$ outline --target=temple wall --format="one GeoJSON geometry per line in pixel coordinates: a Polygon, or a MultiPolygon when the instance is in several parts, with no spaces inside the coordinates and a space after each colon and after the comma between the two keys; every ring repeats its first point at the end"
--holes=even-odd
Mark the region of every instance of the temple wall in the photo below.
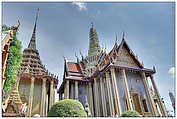
{"type": "Polygon", "coordinates": [[[97,82],[98,86],[97,84],[98,88],[98,94],[99,102],[100,116],[103,116],[103,111],[102,100],[101,96],[102,98],[101,93],[100,80],[101,79],[97,79],[97,82]]]}
{"type": "Polygon", "coordinates": [[[30,86],[31,80],[26,80],[20,79],[19,86],[18,88],[20,97],[23,103],[27,103],[28,105],[28,101],[29,97],[28,99],[30,91],[30,86]]]}
{"type": "Polygon", "coordinates": [[[87,95],[87,88],[85,83],[82,83],[82,85],[79,81],[78,88],[78,99],[82,104],[85,108],[85,106],[87,95]]]}
{"type": "Polygon", "coordinates": [[[147,104],[148,110],[151,114],[152,113],[150,105],[150,103],[146,94],[145,88],[143,83],[142,80],[141,76],[139,72],[136,72],[126,71],[127,82],[128,84],[129,90],[131,90],[131,84],[134,88],[136,92],[137,91],[140,97],[141,93],[142,90],[143,96],[145,97],[147,104]]]}
{"type": "MultiPolygon", "coordinates": [[[[141,91],[147,103],[148,112],[152,113],[149,100],[148,99],[146,94],[144,85],[141,78],[142,78],[140,73],[138,72],[129,71],[125,71],[128,85],[129,91],[131,91],[131,86],[134,88],[137,93],[138,93],[139,97],[141,96],[141,91]]],[[[115,72],[116,77],[116,81],[119,93],[120,98],[121,108],[122,112],[125,112],[127,109],[125,99],[125,89],[122,77],[120,71],[121,70],[116,69],[115,72]]],[[[80,82],[78,84],[78,99],[82,104],[85,108],[86,98],[89,104],[90,100],[89,102],[88,92],[89,94],[88,87],[88,83],[80,82]]],[[[103,75],[104,84],[105,102],[107,111],[107,115],[110,116],[110,107],[108,94],[108,90],[107,83],[104,76],[103,75]]],[[[100,116],[103,116],[103,112],[102,99],[100,83],[100,79],[97,79],[98,94],[99,104],[100,116]]],[[[114,109],[116,108],[115,105],[115,98],[113,86],[112,77],[110,73],[109,77],[110,76],[109,80],[110,80],[112,95],[113,97],[114,109]]],[[[94,87],[92,82],[92,88],[93,104],[94,114],[96,113],[95,108],[95,100],[94,87]]],[[[73,86],[73,93],[75,98],[75,86],[73,82],[72,84],[70,84],[70,89],[69,94],[71,98],[71,85],[74,85],[73,86]]],[[[140,100],[141,102],[141,97],[140,100]]],[[[141,106],[143,106],[142,104],[141,106]]]]}
{"type": "MultiPolygon", "coordinates": [[[[41,80],[37,80],[37,78],[34,82],[33,96],[32,111],[32,117],[35,114],[40,114],[41,97],[42,95],[42,82],[41,80]]],[[[25,80],[21,79],[19,85],[19,93],[20,97],[24,104],[26,102],[28,106],[28,103],[29,97],[31,82],[31,80],[25,80]]],[[[47,84],[46,85],[46,94],[49,90],[49,86],[51,85],[47,84]]],[[[46,109],[48,105],[47,104],[47,100],[46,103],[46,107],[45,107],[46,109]]],[[[47,93],[46,95],[46,101],[47,99],[47,93]]]]}

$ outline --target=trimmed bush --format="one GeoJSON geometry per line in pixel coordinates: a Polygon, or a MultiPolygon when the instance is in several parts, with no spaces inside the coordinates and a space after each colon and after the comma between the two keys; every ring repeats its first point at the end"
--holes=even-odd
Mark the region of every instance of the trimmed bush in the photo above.
{"type": "Polygon", "coordinates": [[[137,111],[133,110],[134,111],[127,111],[123,113],[122,113],[121,117],[141,117],[141,116],[137,111]]]}
{"type": "Polygon", "coordinates": [[[82,105],[78,100],[69,99],[65,99],[63,100],[62,100],[54,104],[49,111],[47,115],[47,117],[87,117],[87,115],[85,111],[83,106],[82,105]]]}

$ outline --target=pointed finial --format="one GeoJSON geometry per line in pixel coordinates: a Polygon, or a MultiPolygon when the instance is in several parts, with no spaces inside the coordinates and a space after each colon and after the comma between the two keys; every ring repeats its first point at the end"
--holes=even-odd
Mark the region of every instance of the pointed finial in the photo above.
{"type": "Polygon", "coordinates": [[[80,54],[82,58],[82,60],[84,60],[84,56],[83,55],[81,52],[81,51],[80,49],[80,54]]]}
{"type": "Polygon", "coordinates": [[[65,62],[67,62],[67,60],[65,56],[63,56],[65,62]]]}
{"type": "Polygon", "coordinates": [[[125,40],[125,32],[123,32],[123,34],[122,39],[125,40]]]}
{"type": "Polygon", "coordinates": [[[35,24],[33,32],[34,34],[36,31],[36,26],[39,14],[39,9],[38,7],[36,15],[35,24]]]}
{"type": "Polygon", "coordinates": [[[36,49],[36,29],[37,21],[39,13],[39,9],[38,7],[35,21],[35,23],[32,36],[30,42],[28,46],[28,48],[35,49],[36,49]]]}
{"type": "Polygon", "coordinates": [[[154,65],[153,67],[153,71],[156,72],[156,69],[154,65]]]}
{"type": "Polygon", "coordinates": [[[117,34],[115,34],[116,36],[115,44],[117,47],[118,43],[117,45],[118,39],[117,38],[117,34]]]}
{"type": "Polygon", "coordinates": [[[38,18],[39,12],[39,7],[37,10],[36,21],[36,23],[38,18]]]}
{"type": "Polygon", "coordinates": [[[118,41],[117,38],[117,33],[116,36],[116,43],[118,41]]]}

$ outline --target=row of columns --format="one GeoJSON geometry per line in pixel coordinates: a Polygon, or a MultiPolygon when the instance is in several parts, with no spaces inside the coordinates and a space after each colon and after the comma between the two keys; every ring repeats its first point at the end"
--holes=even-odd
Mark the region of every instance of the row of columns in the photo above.
{"type": "Polygon", "coordinates": [[[107,115],[107,108],[109,108],[110,112],[110,116],[119,115],[122,113],[121,108],[120,98],[118,89],[116,79],[115,73],[115,69],[111,69],[111,76],[113,77],[110,77],[109,72],[106,72],[106,84],[108,91],[108,95],[109,107],[106,107],[106,96],[105,91],[104,78],[101,77],[99,81],[100,81],[100,87],[101,93],[101,97],[99,97],[98,95],[98,86],[96,81],[96,77],[94,80],[94,92],[95,96],[94,94],[95,109],[95,113],[96,115],[94,116],[100,116],[100,115],[99,98],[101,98],[102,102],[103,112],[103,116],[106,117],[107,117],[108,113],[107,115]],[[113,96],[111,86],[111,79],[113,84],[113,90],[114,88],[113,92],[115,97],[113,100],[113,96]],[[115,103],[115,109],[114,106],[114,101],[115,103]]]}
{"type": "MultiPolygon", "coordinates": [[[[45,117],[46,115],[46,111],[47,97],[47,93],[46,84],[47,78],[42,78],[42,91],[41,98],[40,111],[40,115],[41,117],[45,117]]],[[[31,82],[30,91],[28,103],[27,116],[27,117],[31,117],[32,115],[32,106],[33,102],[34,86],[35,78],[33,77],[31,77],[31,82]]],[[[49,106],[49,110],[54,103],[55,101],[55,89],[54,82],[52,79],[50,82],[50,98],[48,100],[49,106]]]]}
{"type": "MultiPolygon", "coordinates": [[[[116,80],[115,70],[114,68],[110,69],[111,73],[111,78],[109,72],[107,72],[105,73],[106,77],[106,80],[105,80],[108,91],[108,95],[109,107],[106,107],[106,96],[105,91],[104,78],[100,77],[99,82],[98,83],[96,77],[93,82],[94,100],[94,105],[93,103],[92,84],[92,82],[89,82],[88,85],[88,93],[89,105],[92,116],[94,115],[94,108],[92,107],[95,107],[95,116],[100,116],[100,112],[99,101],[101,98],[102,102],[103,115],[105,118],[108,114],[107,113],[107,108],[109,108],[110,112],[110,116],[119,115],[121,115],[122,111],[119,91],[116,80]],[[98,84],[99,83],[100,83],[101,97],[99,97],[98,92],[98,84]],[[112,85],[111,87],[111,83],[112,81],[112,85]],[[115,107],[114,105],[115,103],[115,107]]],[[[156,107],[155,109],[155,104],[153,99],[151,95],[149,90],[149,86],[146,77],[145,72],[142,72],[141,74],[143,83],[144,85],[146,94],[149,101],[152,112],[152,116],[158,116],[158,113],[156,107]]],[[[128,86],[125,70],[126,69],[120,69],[121,77],[121,78],[123,81],[124,88],[127,106],[127,110],[133,110],[132,103],[130,97],[130,92],[128,86]]],[[[152,74],[150,77],[154,88],[157,95],[158,100],[160,107],[161,113],[162,111],[162,116],[166,116],[165,110],[156,86],[152,74]]],[[[64,97],[65,99],[69,99],[69,80],[66,80],[66,82],[64,88],[64,97]]],[[[75,81],[75,99],[78,99],[78,81],[75,81]]],[[[73,88],[71,87],[72,88],[71,91],[73,91],[73,88]]],[[[60,95],[60,100],[61,98],[61,93],[60,95]]],[[[73,94],[74,93],[70,94],[73,95],[73,94]]]]}
{"type": "MultiPolygon", "coordinates": [[[[73,83],[71,86],[71,98],[74,99],[78,100],[78,81],[76,81],[74,82],[75,90],[75,96],[74,98],[74,94],[73,90],[74,91],[73,83]]],[[[66,83],[64,85],[64,99],[69,99],[69,94],[70,94],[69,90],[69,86],[70,84],[69,80],[66,80],[66,83]]],[[[60,101],[62,98],[62,94],[60,91],[59,96],[60,101]]]]}
{"type": "MultiPolygon", "coordinates": [[[[121,115],[122,111],[120,100],[120,96],[119,91],[117,85],[115,73],[115,69],[113,68],[109,71],[111,71],[111,78],[110,80],[110,77],[109,72],[106,72],[106,83],[108,90],[108,95],[109,107],[107,107],[108,108],[110,109],[110,116],[117,115],[121,115]],[[111,79],[113,86],[112,84],[113,91],[115,98],[114,96],[115,105],[115,109],[114,107],[113,96],[110,81],[111,79]]],[[[159,115],[156,108],[155,109],[155,104],[150,93],[148,83],[146,77],[145,72],[143,72],[141,73],[142,77],[142,80],[145,87],[146,94],[150,103],[150,104],[152,111],[152,116],[157,116],[159,115]]],[[[127,104],[128,111],[129,110],[133,110],[133,109],[130,97],[130,92],[128,86],[125,70],[126,69],[120,69],[121,77],[122,78],[124,87],[127,104]]],[[[104,85],[104,80],[101,76],[100,81],[101,95],[103,110],[103,114],[106,118],[107,115],[105,96],[104,85]]],[[[151,79],[152,84],[157,96],[160,109],[161,113],[162,111],[162,116],[166,116],[166,113],[161,99],[157,88],[154,81],[152,74],[150,77],[151,79]]],[[[97,88],[98,90],[96,79],[94,79],[94,85],[95,91],[94,89],[96,95],[95,96],[95,107],[100,109],[97,105],[97,100],[99,100],[99,98],[97,94],[97,88]]],[[[99,110],[96,110],[96,116],[99,116],[99,110]]]]}
{"type": "MultiPolygon", "coordinates": [[[[69,98],[78,100],[78,89],[79,91],[78,86],[78,81],[74,81],[74,84],[72,84],[69,80],[65,80],[64,89],[64,99],[69,99],[69,98]],[[71,85],[71,93],[69,92],[69,88],[71,85]],[[69,97],[69,95],[70,93],[71,94],[70,96],[72,97],[69,97]],[[74,93],[75,91],[75,95],[74,97],[74,93]]],[[[88,97],[89,101],[88,99],[89,106],[91,113],[91,115],[94,115],[94,110],[93,106],[94,108],[93,100],[92,85],[92,83],[90,82],[88,82],[88,97]]],[[[62,92],[59,92],[59,100],[62,100],[62,92]]],[[[97,104],[96,110],[97,108],[99,111],[98,107],[99,109],[98,102],[97,104]]],[[[98,110],[97,112],[96,112],[98,116],[99,114],[98,110]]],[[[94,86],[97,87],[97,84],[94,86]]],[[[96,98],[97,103],[98,101],[96,98]]],[[[97,89],[96,93],[98,91],[97,89]]]]}

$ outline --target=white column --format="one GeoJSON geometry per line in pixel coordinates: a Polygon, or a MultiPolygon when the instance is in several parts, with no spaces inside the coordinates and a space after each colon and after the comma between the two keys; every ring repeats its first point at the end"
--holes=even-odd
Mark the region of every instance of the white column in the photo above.
{"type": "Polygon", "coordinates": [[[91,115],[94,116],[93,102],[93,97],[92,88],[92,84],[93,83],[89,82],[89,101],[90,103],[89,104],[91,112],[91,115]]]}
{"type": "Polygon", "coordinates": [[[75,81],[75,99],[78,100],[78,81],[75,81]]]}
{"type": "Polygon", "coordinates": [[[95,106],[96,116],[100,116],[100,112],[99,101],[98,92],[97,81],[96,80],[98,79],[94,78],[94,95],[95,99],[94,97],[95,101],[95,106]]]}
{"type": "Polygon", "coordinates": [[[55,85],[53,88],[53,105],[55,102],[55,85]]]}
{"type": "Polygon", "coordinates": [[[53,104],[53,89],[54,81],[52,79],[50,82],[50,93],[49,106],[49,111],[50,109],[53,104]]]}
{"type": "Polygon", "coordinates": [[[30,92],[29,96],[28,107],[28,112],[27,116],[30,117],[31,117],[32,109],[33,98],[34,84],[35,78],[33,77],[31,77],[31,85],[30,90],[29,94],[30,92]]]}
{"type": "Polygon", "coordinates": [[[103,113],[104,117],[107,117],[107,113],[106,102],[105,104],[106,101],[105,96],[105,92],[104,88],[105,90],[104,85],[104,78],[100,77],[100,83],[101,93],[102,101],[103,113]]]}
{"type": "Polygon", "coordinates": [[[74,99],[74,87],[72,83],[70,83],[71,87],[71,99],[74,99]]]}
{"type": "Polygon", "coordinates": [[[154,80],[153,75],[150,75],[151,80],[153,87],[155,91],[155,93],[157,96],[158,102],[160,109],[161,112],[163,117],[166,117],[166,112],[163,105],[160,95],[154,80]]]}
{"type": "Polygon", "coordinates": [[[115,69],[113,68],[112,67],[111,72],[112,80],[114,92],[115,100],[116,111],[119,116],[120,116],[122,112],[121,107],[120,99],[119,90],[118,90],[116,78],[115,73],[115,69]]]}
{"type": "Polygon", "coordinates": [[[124,84],[125,94],[127,102],[128,110],[133,110],[130,97],[130,93],[129,90],[126,76],[125,71],[126,70],[122,69],[120,70],[123,81],[124,84]]]}
{"type": "Polygon", "coordinates": [[[44,78],[42,80],[42,95],[41,99],[40,112],[40,116],[43,117],[45,116],[46,102],[46,80],[48,79],[44,78]]]}
{"type": "Polygon", "coordinates": [[[69,80],[66,80],[66,99],[69,99],[69,80]]]}
{"type": "Polygon", "coordinates": [[[114,116],[115,114],[114,105],[113,101],[113,97],[112,93],[110,80],[109,73],[110,72],[106,72],[106,80],[108,91],[109,102],[110,112],[111,116],[114,116]]]}

